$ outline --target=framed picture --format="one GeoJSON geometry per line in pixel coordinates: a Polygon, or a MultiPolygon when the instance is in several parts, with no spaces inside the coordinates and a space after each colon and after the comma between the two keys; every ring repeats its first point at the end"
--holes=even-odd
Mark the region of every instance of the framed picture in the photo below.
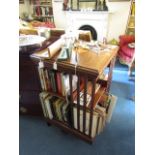
{"type": "Polygon", "coordinates": [[[63,0],[54,0],[54,2],[63,2],[63,0]]]}
{"type": "Polygon", "coordinates": [[[19,4],[24,4],[24,0],[19,0],[19,4]]]}
{"type": "Polygon", "coordinates": [[[126,2],[131,0],[107,0],[110,2],[126,2]]]}

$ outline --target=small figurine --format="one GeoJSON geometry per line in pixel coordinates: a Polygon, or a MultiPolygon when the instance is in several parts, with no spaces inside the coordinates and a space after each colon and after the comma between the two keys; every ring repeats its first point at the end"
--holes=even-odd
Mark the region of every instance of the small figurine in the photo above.
{"type": "Polygon", "coordinates": [[[108,11],[108,6],[106,4],[106,0],[103,0],[103,11],[108,11]]]}
{"type": "Polygon", "coordinates": [[[101,11],[102,10],[102,6],[101,8],[102,3],[101,0],[99,0],[98,3],[98,9],[96,10],[101,11]]]}

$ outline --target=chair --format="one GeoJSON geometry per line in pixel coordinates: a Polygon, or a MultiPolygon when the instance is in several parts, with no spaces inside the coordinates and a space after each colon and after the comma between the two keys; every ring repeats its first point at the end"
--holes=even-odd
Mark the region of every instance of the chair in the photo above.
{"type": "Polygon", "coordinates": [[[134,41],[135,43],[135,36],[133,35],[122,35],[118,38],[120,39],[119,46],[120,48],[118,52],[118,58],[120,63],[123,64],[127,65],[129,68],[129,75],[131,74],[131,70],[133,67],[134,62],[135,60],[134,56],[135,52],[134,41]]]}

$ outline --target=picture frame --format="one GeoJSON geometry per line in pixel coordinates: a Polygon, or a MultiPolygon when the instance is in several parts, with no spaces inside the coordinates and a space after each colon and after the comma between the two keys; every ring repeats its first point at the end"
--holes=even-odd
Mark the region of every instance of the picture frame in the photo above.
{"type": "Polygon", "coordinates": [[[19,0],[19,4],[24,4],[24,0],[19,0]]]}
{"type": "Polygon", "coordinates": [[[110,2],[128,2],[132,0],[130,0],[107,0],[110,2]]]}

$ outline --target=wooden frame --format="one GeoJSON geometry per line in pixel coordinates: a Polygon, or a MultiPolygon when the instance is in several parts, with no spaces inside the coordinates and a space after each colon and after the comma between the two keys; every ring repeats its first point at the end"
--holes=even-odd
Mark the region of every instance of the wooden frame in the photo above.
{"type": "Polygon", "coordinates": [[[19,4],[24,4],[24,0],[19,0],[19,4]]]}
{"type": "Polygon", "coordinates": [[[110,2],[127,2],[132,0],[107,0],[110,2]]]}

